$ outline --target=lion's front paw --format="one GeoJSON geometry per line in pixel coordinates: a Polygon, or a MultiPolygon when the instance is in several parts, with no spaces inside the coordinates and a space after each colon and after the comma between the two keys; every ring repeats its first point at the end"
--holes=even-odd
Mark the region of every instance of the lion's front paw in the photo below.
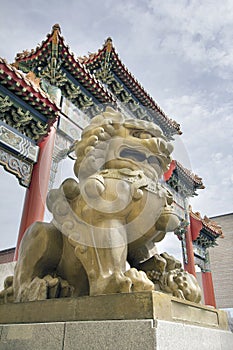
{"type": "Polygon", "coordinates": [[[16,301],[18,302],[22,302],[39,300],[43,300],[47,299],[47,282],[43,279],[41,279],[37,277],[35,277],[32,281],[28,283],[24,283],[20,285],[20,289],[19,290],[16,294],[16,301]]]}
{"type": "Polygon", "coordinates": [[[54,298],[68,297],[72,296],[73,292],[73,287],[69,285],[67,281],[63,280],[59,277],[53,277],[50,275],[46,275],[43,279],[36,277],[29,283],[27,285],[23,284],[20,289],[16,301],[23,301],[21,302],[29,301],[42,300],[54,298]]]}
{"type": "Polygon", "coordinates": [[[0,304],[12,302],[14,301],[13,281],[13,276],[9,276],[5,279],[4,284],[4,288],[1,292],[0,290],[0,304]]]}
{"type": "Polygon", "coordinates": [[[44,279],[47,283],[47,297],[48,299],[55,298],[70,297],[74,294],[73,293],[74,288],[65,280],[59,277],[53,277],[49,275],[48,275],[44,277],[44,279]]]}
{"type": "Polygon", "coordinates": [[[131,269],[125,272],[125,276],[129,277],[130,278],[132,282],[131,291],[149,291],[154,290],[154,286],[153,282],[149,280],[145,272],[143,271],[138,271],[137,269],[133,268],[131,268],[131,269]]]}
{"type": "Polygon", "coordinates": [[[119,271],[115,272],[109,276],[99,276],[96,280],[95,275],[88,277],[92,277],[89,279],[90,285],[90,296],[102,294],[123,293],[129,293],[132,285],[131,279],[126,276],[122,273],[122,272],[119,271]]]}

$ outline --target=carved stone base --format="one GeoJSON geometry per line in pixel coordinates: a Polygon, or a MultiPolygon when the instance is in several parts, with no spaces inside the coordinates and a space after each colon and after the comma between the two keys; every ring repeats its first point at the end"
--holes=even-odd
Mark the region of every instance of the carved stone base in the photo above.
{"type": "Polygon", "coordinates": [[[147,292],[123,293],[94,296],[90,297],[51,299],[46,300],[22,303],[12,303],[0,305],[0,324],[48,322],[86,321],[113,320],[128,320],[143,319],[162,320],[172,322],[177,322],[219,329],[228,330],[228,325],[227,314],[223,311],[186,301],[158,292],[147,292]]]}
{"type": "Polygon", "coordinates": [[[138,320],[122,320],[100,321],[80,321],[70,322],[40,323],[22,324],[0,325],[0,350],[56,350],[101,350],[105,349],[112,350],[140,350],[144,349],[151,350],[194,350],[198,349],[207,350],[232,350],[233,334],[228,331],[210,328],[195,326],[188,324],[158,320],[146,319],[138,320]]]}
{"type": "Polygon", "coordinates": [[[101,350],[105,349],[112,350],[127,350],[131,349],[138,350],[146,349],[151,350],[194,350],[198,349],[207,350],[232,350],[233,335],[228,329],[226,313],[222,311],[188,302],[157,292],[142,292],[138,293],[103,295],[90,297],[58,299],[23,303],[6,304],[0,305],[0,350],[77,350],[101,350]]]}

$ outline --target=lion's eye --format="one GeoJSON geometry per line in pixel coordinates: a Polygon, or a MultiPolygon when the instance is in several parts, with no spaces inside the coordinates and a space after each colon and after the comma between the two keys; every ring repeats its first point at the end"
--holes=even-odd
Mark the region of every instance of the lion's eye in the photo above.
{"type": "Polygon", "coordinates": [[[125,158],[126,158],[136,161],[143,162],[146,158],[146,157],[143,153],[136,151],[138,150],[128,149],[123,149],[120,153],[120,157],[125,158]]]}
{"type": "Polygon", "coordinates": [[[146,132],[142,132],[140,135],[140,138],[143,139],[148,139],[152,138],[152,135],[151,134],[146,132]]]}
{"type": "Polygon", "coordinates": [[[152,165],[157,165],[161,166],[161,161],[155,156],[149,156],[147,159],[148,163],[152,165]]]}
{"type": "Polygon", "coordinates": [[[153,135],[148,132],[142,131],[135,131],[132,133],[132,137],[133,136],[137,138],[144,139],[149,139],[153,137],[153,135]]]}

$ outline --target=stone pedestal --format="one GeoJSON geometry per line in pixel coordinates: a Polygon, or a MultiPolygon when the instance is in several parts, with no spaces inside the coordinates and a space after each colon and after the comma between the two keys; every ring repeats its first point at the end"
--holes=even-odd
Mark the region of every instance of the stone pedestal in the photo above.
{"type": "Polygon", "coordinates": [[[62,299],[3,305],[0,305],[0,350],[76,350],[105,350],[123,350],[127,349],[138,350],[170,350],[195,350],[199,348],[203,350],[231,350],[233,346],[233,334],[228,331],[227,318],[225,312],[211,308],[187,302],[156,292],[144,292],[140,293],[104,295],[93,297],[85,297],[73,299],[62,299]]]}

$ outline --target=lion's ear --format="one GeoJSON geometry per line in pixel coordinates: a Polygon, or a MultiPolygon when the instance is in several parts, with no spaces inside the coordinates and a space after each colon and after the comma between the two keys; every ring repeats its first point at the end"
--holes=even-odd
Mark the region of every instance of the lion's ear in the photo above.
{"type": "Polygon", "coordinates": [[[116,114],[115,113],[117,112],[110,106],[107,106],[105,110],[105,112],[112,113],[116,114]]]}
{"type": "Polygon", "coordinates": [[[167,148],[170,154],[171,153],[172,153],[174,149],[174,147],[169,141],[167,144],[167,148]]]}
{"type": "Polygon", "coordinates": [[[48,209],[52,214],[53,211],[53,206],[55,202],[56,202],[58,198],[61,194],[59,189],[53,189],[49,191],[47,196],[46,199],[46,205],[48,209]]]}
{"type": "Polygon", "coordinates": [[[123,124],[125,120],[125,118],[123,114],[109,106],[107,106],[105,110],[105,111],[101,114],[104,118],[106,124],[106,120],[108,124],[110,122],[112,124],[123,124]]]}

